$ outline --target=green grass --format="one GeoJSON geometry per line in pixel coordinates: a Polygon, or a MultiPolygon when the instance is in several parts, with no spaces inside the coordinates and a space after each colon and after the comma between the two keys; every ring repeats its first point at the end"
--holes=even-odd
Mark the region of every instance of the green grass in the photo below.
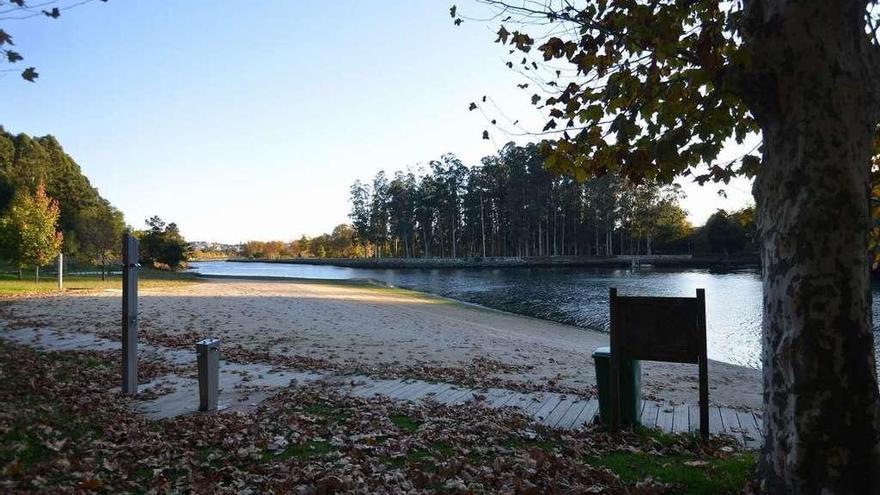
{"type": "Polygon", "coordinates": [[[393,415],[388,419],[396,426],[402,430],[411,433],[416,432],[421,424],[422,423],[405,415],[393,415]]]}
{"type": "MultiPolygon", "coordinates": [[[[57,281],[53,275],[41,276],[40,282],[34,282],[33,273],[25,273],[23,279],[19,280],[17,274],[0,273],[0,296],[8,295],[58,292],[57,281]]],[[[149,269],[141,269],[139,273],[139,288],[173,287],[197,282],[198,278],[192,273],[162,271],[149,269]]],[[[111,276],[102,281],[99,275],[73,275],[64,277],[64,290],[71,291],[115,289],[121,289],[121,276],[117,275],[111,276]]]]}
{"type": "Polygon", "coordinates": [[[697,461],[693,457],[677,455],[660,456],[641,453],[617,452],[590,458],[585,461],[592,466],[608,468],[626,481],[634,483],[649,477],[665,483],[669,483],[679,487],[673,493],[700,495],[739,493],[745,485],[751,474],[755,461],[754,453],[742,453],[721,459],[713,458],[697,461]]]}
{"type": "Polygon", "coordinates": [[[318,402],[304,407],[304,412],[313,416],[320,417],[323,421],[335,424],[347,422],[350,418],[350,414],[346,411],[340,409],[328,403],[322,402],[318,402]]]}
{"type": "Polygon", "coordinates": [[[278,453],[264,452],[262,456],[263,461],[278,459],[284,460],[293,458],[301,460],[307,460],[322,457],[334,451],[334,447],[329,443],[323,440],[311,440],[303,443],[291,445],[278,453]]]}

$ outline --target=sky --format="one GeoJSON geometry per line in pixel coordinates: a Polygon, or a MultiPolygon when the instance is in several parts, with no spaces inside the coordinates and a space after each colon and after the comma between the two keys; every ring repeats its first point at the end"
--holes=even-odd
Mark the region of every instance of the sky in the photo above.
{"type": "MultiPolygon", "coordinates": [[[[0,79],[0,122],[9,132],[56,136],[100,193],[123,211],[130,226],[142,229],[144,219],[154,215],[177,223],[188,240],[239,242],[254,239],[290,239],[327,232],[347,220],[349,187],[355,179],[368,180],[381,169],[389,173],[420,165],[451,151],[473,166],[508,141],[528,141],[493,129],[491,141],[480,139],[483,130],[491,127],[480,111],[468,111],[468,104],[488,94],[487,114],[521,120],[528,129],[540,130],[543,120],[528,101],[530,94],[516,87],[523,79],[504,65],[506,50],[493,42],[495,25],[467,21],[455,27],[449,17],[447,0],[370,1],[266,0],[246,2],[228,0],[164,2],[145,0],[92,2],[66,12],[57,20],[41,17],[2,24],[26,59],[20,66],[36,66],[41,77],[33,85],[10,73],[0,79]]],[[[696,226],[719,208],[736,209],[751,203],[750,183],[740,178],[724,188],[728,197],[719,196],[718,187],[681,181],[688,198],[682,203],[696,226]]],[[[480,7],[467,0],[458,1],[459,12],[480,15],[480,7]]],[[[733,146],[720,159],[743,152],[733,146]]]]}

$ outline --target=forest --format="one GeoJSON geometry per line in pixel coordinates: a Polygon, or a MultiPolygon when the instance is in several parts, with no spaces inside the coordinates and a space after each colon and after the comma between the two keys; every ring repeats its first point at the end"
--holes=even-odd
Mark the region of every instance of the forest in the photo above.
{"type": "Polygon", "coordinates": [[[713,229],[694,229],[680,205],[683,194],[679,186],[660,186],[648,183],[634,184],[611,172],[583,182],[547,171],[540,148],[534,144],[520,146],[510,143],[496,155],[483,158],[479,166],[469,167],[454,155],[448,154],[430,162],[420,173],[398,172],[391,177],[380,171],[370,182],[355,181],[350,190],[351,219],[360,253],[377,257],[405,257],[600,256],[742,251],[752,248],[747,231],[754,226],[747,209],[731,214],[719,210],[708,223],[713,229]]]}
{"type": "Polygon", "coordinates": [[[613,172],[582,182],[547,171],[538,145],[507,145],[495,156],[484,157],[478,166],[468,166],[453,154],[447,154],[414,171],[378,172],[371,181],[356,180],[350,189],[350,224],[340,224],[329,233],[310,238],[306,235],[289,242],[251,240],[242,245],[240,256],[253,259],[391,257],[463,258],[553,256],[585,256],[602,257],[643,254],[723,254],[753,253],[757,250],[753,206],[732,212],[717,210],[703,226],[693,227],[679,202],[685,197],[681,187],[631,183],[613,172]]]}
{"type": "Polygon", "coordinates": [[[186,244],[174,223],[167,224],[155,217],[147,220],[147,229],[140,231],[127,226],[122,212],[116,208],[93,187],[78,165],[64,150],[54,136],[32,137],[23,133],[11,134],[0,125],[0,257],[12,270],[35,269],[50,263],[62,252],[67,261],[83,266],[98,266],[103,277],[119,259],[122,233],[128,229],[141,239],[141,261],[151,266],[174,269],[181,267],[186,255],[186,244]]]}

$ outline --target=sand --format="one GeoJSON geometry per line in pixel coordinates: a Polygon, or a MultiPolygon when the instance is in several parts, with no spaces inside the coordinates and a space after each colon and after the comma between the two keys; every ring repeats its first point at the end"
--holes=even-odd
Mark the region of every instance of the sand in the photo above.
{"type": "MultiPolygon", "coordinates": [[[[548,389],[562,387],[587,393],[596,385],[592,352],[596,347],[608,345],[608,335],[571,326],[506,313],[403,290],[344,283],[293,281],[215,279],[183,286],[142,290],[139,305],[141,330],[146,334],[180,335],[221,338],[223,343],[280,355],[301,356],[392,371],[399,366],[423,365],[465,367],[482,358],[514,366],[486,371],[496,378],[548,389]]],[[[0,300],[0,319],[8,324],[49,328],[62,332],[84,332],[111,335],[119,332],[121,293],[116,290],[0,300]]],[[[761,371],[719,362],[709,361],[710,402],[718,406],[759,409],[761,405],[761,371]]],[[[646,362],[642,364],[643,393],[675,403],[697,401],[697,366],[646,362]]]]}

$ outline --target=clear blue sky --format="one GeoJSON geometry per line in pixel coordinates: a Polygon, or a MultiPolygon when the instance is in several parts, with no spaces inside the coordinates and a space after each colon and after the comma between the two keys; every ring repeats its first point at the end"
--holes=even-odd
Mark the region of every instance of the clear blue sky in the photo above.
{"type": "MultiPolygon", "coordinates": [[[[236,242],[251,239],[288,239],[325,232],[347,220],[349,186],[356,178],[369,179],[379,170],[394,171],[434,159],[446,152],[456,153],[471,165],[510,139],[497,131],[490,142],[479,138],[487,123],[480,113],[467,111],[468,103],[488,93],[508,116],[539,126],[540,118],[528,103],[528,94],[515,87],[521,79],[502,64],[506,50],[493,43],[492,26],[471,22],[455,28],[448,14],[448,0],[362,1],[213,0],[209,2],[158,2],[147,0],[115,0],[107,3],[95,2],[66,12],[59,20],[39,18],[3,23],[24,56],[41,74],[37,84],[28,84],[15,75],[0,78],[4,104],[0,121],[10,132],[55,135],[100,192],[125,213],[128,222],[139,229],[152,214],[178,223],[188,239],[236,242]]],[[[750,201],[749,184],[741,181],[728,188],[728,200],[717,197],[716,188],[685,185],[689,196],[685,204],[693,222],[700,223],[717,208],[737,208],[750,201]]],[[[467,1],[457,1],[460,11],[473,12],[478,8],[467,1]]]]}

